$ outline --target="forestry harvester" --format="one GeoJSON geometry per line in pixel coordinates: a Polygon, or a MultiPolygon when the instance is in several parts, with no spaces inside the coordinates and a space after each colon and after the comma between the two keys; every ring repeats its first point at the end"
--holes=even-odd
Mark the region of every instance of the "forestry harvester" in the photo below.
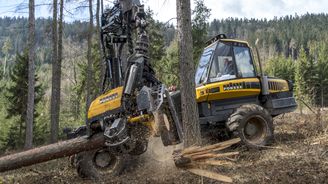
{"type": "MultiPolygon", "coordinates": [[[[148,56],[148,47],[147,22],[143,6],[137,1],[119,1],[112,8],[105,11],[103,15],[101,35],[106,64],[106,76],[104,82],[104,94],[95,99],[91,104],[88,113],[87,125],[75,132],[75,135],[84,135],[84,131],[89,136],[100,133],[104,134],[106,141],[106,146],[100,149],[81,153],[75,156],[73,160],[80,176],[93,176],[100,172],[101,168],[109,168],[113,174],[118,174],[123,168],[125,155],[138,155],[143,153],[147,150],[148,136],[153,135],[161,137],[164,146],[180,144],[182,136],[180,95],[179,91],[170,94],[162,83],[156,79],[155,74],[150,64],[148,56]],[[126,61],[122,58],[123,47],[127,42],[128,48],[128,57],[126,61]],[[132,30],[136,30],[134,42],[132,30]]],[[[247,42],[227,38],[223,33],[210,40],[200,59],[195,78],[196,86],[196,100],[198,105],[201,127],[206,130],[218,130],[217,134],[223,132],[230,137],[238,136],[245,145],[252,148],[262,147],[270,143],[273,138],[273,116],[292,111],[297,107],[293,94],[293,87],[292,82],[276,78],[269,78],[263,74],[261,62],[258,57],[260,70],[256,71],[252,52],[247,42]]]]}
{"type": "MultiPolygon", "coordinates": [[[[259,67],[259,70],[256,69],[252,50],[247,42],[239,40],[227,38],[225,34],[219,34],[207,42],[207,46],[202,53],[195,76],[196,90],[196,99],[198,106],[201,127],[205,130],[217,128],[229,136],[238,136],[247,147],[254,148],[260,148],[272,142],[274,130],[272,118],[278,115],[294,111],[297,106],[293,93],[293,85],[292,81],[271,77],[265,76],[262,67],[257,47],[258,39],[255,44],[255,48],[259,67]]],[[[171,95],[177,107],[179,107],[179,93],[171,95]]],[[[178,115],[180,113],[181,108],[177,108],[178,115]]]]}
{"type": "MultiPolygon", "coordinates": [[[[103,83],[103,94],[98,97],[90,104],[85,125],[68,134],[71,140],[59,144],[25,152],[6,157],[0,158],[0,171],[5,171],[61,157],[72,155],[71,160],[81,177],[88,177],[99,178],[103,173],[116,175],[122,171],[127,155],[140,155],[147,150],[148,141],[150,136],[160,136],[164,146],[175,145],[181,142],[182,136],[180,91],[169,93],[165,86],[156,77],[148,56],[149,39],[146,29],[148,25],[143,5],[137,0],[117,0],[113,7],[104,11],[102,15],[101,36],[105,67],[105,73],[103,83]],[[29,155],[31,159],[20,159],[29,155]],[[47,157],[47,151],[53,155],[47,157]]],[[[293,86],[291,82],[281,79],[268,77],[263,74],[261,62],[258,57],[260,70],[256,71],[252,52],[247,42],[227,38],[224,34],[220,34],[209,41],[201,56],[195,77],[196,87],[196,100],[198,105],[201,127],[206,130],[216,128],[230,137],[240,137],[241,141],[249,147],[256,148],[266,146],[273,139],[273,116],[292,111],[297,107],[293,94],[293,86]]],[[[207,149],[199,149],[203,151],[207,149]]]]}
{"type": "Polygon", "coordinates": [[[143,153],[147,150],[148,140],[150,135],[161,136],[164,146],[179,144],[182,136],[180,122],[170,95],[165,86],[155,77],[155,73],[150,63],[150,59],[148,55],[149,40],[146,28],[148,24],[144,10],[144,6],[140,4],[139,0],[121,0],[115,2],[113,7],[104,11],[102,15],[101,38],[105,64],[105,76],[103,82],[103,94],[98,97],[90,104],[88,112],[86,126],[78,128],[77,130],[70,134],[71,137],[82,136],[86,134],[90,137],[100,133],[104,135],[105,139],[105,147],[94,150],[80,153],[72,157],[72,162],[77,168],[78,174],[83,177],[94,177],[98,178],[101,170],[111,171],[112,174],[118,174],[123,168],[124,162],[127,155],[139,155],[143,153]],[[127,52],[124,46],[127,44],[127,52]],[[122,55],[128,56],[122,59],[122,55]]]}

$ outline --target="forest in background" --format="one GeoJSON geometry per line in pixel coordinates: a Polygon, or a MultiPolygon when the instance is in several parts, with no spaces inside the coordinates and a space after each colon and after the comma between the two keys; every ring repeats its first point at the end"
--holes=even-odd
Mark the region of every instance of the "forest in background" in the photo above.
{"type": "MultiPolygon", "coordinates": [[[[271,20],[261,19],[237,19],[231,18],[220,20],[207,21],[211,10],[204,6],[201,1],[195,1],[199,3],[193,11],[193,33],[194,51],[193,55],[196,63],[206,40],[219,33],[226,33],[229,37],[247,40],[252,47],[256,39],[260,39],[259,49],[261,58],[265,63],[265,70],[269,75],[294,81],[297,98],[312,106],[326,106],[328,75],[328,51],[327,38],[328,14],[312,14],[287,16],[271,20]]],[[[26,50],[27,44],[28,18],[14,18],[6,17],[0,19],[0,87],[0,101],[1,105],[0,114],[0,150],[5,151],[17,148],[22,148],[24,141],[24,115],[26,111],[27,87],[27,62],[28,58],[26,50]]],[[[84,123],[85,111],[85,89],[87,74],[87,46],[88,22],[77,21],[64,24],[61,98],[60,107],[60,138],[64,136],[61,130],[65,127],[76,127],[84,123]]],[[[36,75],[37,83],[35,104],[36,102],[34,130],[34,144],[39,145],[49,142],[50,126],[51,71],[51,19],[38,18],[36,22],[36,75]]],[[[148,9],[150,42],[150,57],[159,77],[167,86],[178,85],[178,50],[174,26],[151,19],[152,13],[148,9]]],[[[101,59],[97,43],[98,36],[94,36],[92,42],[92,66],[94,73],[94,81],[92,81],[92,97],[96,96],[100,90],[98,85],[101,59]]],[[[98,34],[94,30],[94,35],[98,34]]]]}

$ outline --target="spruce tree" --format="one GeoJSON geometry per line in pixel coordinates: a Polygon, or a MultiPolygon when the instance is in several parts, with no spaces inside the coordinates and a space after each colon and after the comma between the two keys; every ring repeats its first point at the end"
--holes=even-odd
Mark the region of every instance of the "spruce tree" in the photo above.
{"type": "Polygon", "coordinates": [[[319,90],[318,88],[319,103],[321,107],[327,105],[326,97],[328,96],[327,94],[328,88],[328,44],[325,42],[323,42],[319,45],[321,46],[318,53],[317,71],[318,77],[318,84],[319,90]]]}
{"type": "MultiPolygon", "coordinates": [[[[26,116],[28,93],[28,55],[26,51],[22,55],[17,53],[15,64],[13,70],[10,75],[11,82],[8,86],[6,92],[6,97],[8,101],[7,110],[7,119],[16,117],[16,124],[10,127],[10,132],[7,141],[7,147],[13,148],[22,147],[24,142],[25,127],[24,122],[26,122],[26,116]]],[[[43,93],[42,89],[40,85],[35,85],[35,106],[39,103],[42,97],[43,93]]],[[[34,122],[38,115],[34,107],[34,122]]],[[[37,83],[37,76],[35,76],[35,80],[37,83]]]]}
{"type": "MultiPolygon", "coordinates": [[[[307,56],[303,48],[301,48],[300,52],[299,57],[296,62],[295,71],[295,90],[296,94],[295,94],[298,101],[306,101],[309,102],[309,98],[308,94],[309,94],[306,87],[306,75],[305,75],[307,68],[307,56]]],[[[302,102],[298,104],[300,105],[301,110],[302,112],[302,102]]]]}
{"type": "Polygon", "coordinates": [[[286,80],[290,80],[294,81],[295,77],[295,62],[290,58],[285,58],[284,56],[280,55],[280,56],[269,59],[265,67],[265,72],[270,76],[281,78],[286,80]]]}
{"type": "Polygon", "coordinates": [[[192,12],[193,17],[192,22],[192,26],[193,46],[194,46],[193,51],[193,57],[195,64],[197,64],[200,56],[205,46],[206,41],[208,40],[207,35],[208,37],[208,26],[209,28],[207,21],[211,14],[211,9],[210,9],[205,5],[204,0],[196,0],[194,1],[195,5],[195,9],[192,12]]]}

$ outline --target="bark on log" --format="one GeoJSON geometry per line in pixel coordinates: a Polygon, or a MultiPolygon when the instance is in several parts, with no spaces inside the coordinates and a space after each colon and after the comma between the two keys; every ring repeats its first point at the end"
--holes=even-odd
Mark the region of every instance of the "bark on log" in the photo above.
{"type": "Polygon", "coordinates": [[[4,156],[0,158],[0,172],[3,172],[16,169],[27,166],[43,162],[76,154],[80,152],[87,151],[99,148],[105,145],[105,140],[103,134],[98,134],[89,139],[85,137],[81,137],[44,146],[21,152],[9,155],[4,156]]]}

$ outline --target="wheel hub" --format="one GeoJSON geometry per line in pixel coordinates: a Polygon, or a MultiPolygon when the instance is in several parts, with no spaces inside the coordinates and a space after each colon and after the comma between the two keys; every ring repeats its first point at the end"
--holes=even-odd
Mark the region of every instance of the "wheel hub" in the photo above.
{"type": "Polygon", "coordinates": [[[107,151],[100,151],[96,153],[94,158],[94,162],[97,167],[102,168],[106,168],[111,166],[111,165],[115,163],[115,158],[107,151]]]}
{"type": "Polygon", "coordinates": [[[248,120],[244,129],[244,134],[246,138],[247,139],[251,142],[255,143],[263,141],[263,140],[266,136],[267,133],[266,128],[265,120],[260,116],[254,116],[248,120]]]}
{"type": "Polygon", "coordinates": [[[258,131],[256,126],[254,124],[250,123],[249,122],[246,126],[245,131],[246,134],[250,136],[254,135],[258,131]]]}

